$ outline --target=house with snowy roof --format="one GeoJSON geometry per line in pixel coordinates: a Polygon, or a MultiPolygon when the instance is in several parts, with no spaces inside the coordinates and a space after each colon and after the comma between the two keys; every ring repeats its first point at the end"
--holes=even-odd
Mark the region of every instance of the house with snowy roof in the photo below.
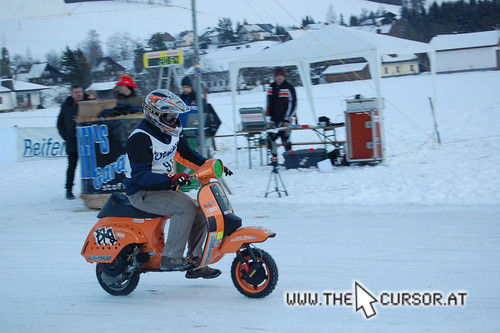
{"type": "Polygon", "coordinates": [[[408,75],[415,75],[420,73],[419,63],[419,59],[415,54],[403,55],[391,54],[387,55],[383,54],[382,57],[382,67],[381,76],[386,77],[408,75]]]}
{"type": "Polygon", "coordinates": [[[107,81],[105,82],[97,82],[93,83],[88,87],[85,90],[85,92],[89,92],[92,91],[96,93],[98,99],[110,99],[115,98],[114,90],[116,86],[116,81],[107,81]]]}
{"type": "Polygon", "coordinates": [[[46,86],[23,81],[12,79],[2,79],[0,82],[0,112],[8,112],[17,109],[22,110],[35,109],[41,107],[41,91],[50,88],[46,86]]]}
{"type": "Polygon", "coordinates": [[[274,28],[274,26],[270,24],[245,24],[237,31],[240,41],[257,41],[272,37],[274,28]]]}
{"type": "Polygon", "coordinates": [[[125,68],[110,57],[103,57],[98,60],[96,64],[91,71],[93,79],[97,82],[116,80],[118,79],[119,75],[125,74],[125,68]]]}
{"type": "Polygon", "coordinates": [[[56,85],[61,83],[63,79],[63,75],[58,69],[46,62],[40,62],[42,63],[26,64],[20,65],[15,72],[15,78],[22,81],[25,81],[37,84],[48,85],[56,85]]]}
{"type": "Polygon", "coordinates": [[[194,40],[194,35],[192,31],[183,31],[179,33],[176,38],[176,44],[175,42],[176,47],[185,47],[190,46],[193,44],[194,40]]]}
{"type": "Polygon", "coordinates": [[[445,73],[462,71],[485,70],[496,70],[500,69],[500,30],[489,31],[459,34],[438,35],[432,38],[430,43],[436,50],[436,67],[438,73],[445,73]]]}
{"type": "Polygon", "coordinates": [[[320,77],[327,83],[348,81],[363,80],[370,79],[369,66],[367,62],[360,62],[356,63],[344,63],[330,66],[325,69],[320,77]]]}
{"type": "Polygon", "coordinates": [[[162,40],[165,44],[167,49],[171,49],[175,48],[176,39],[170,34],[165,32],[166,33],[160,33],[158,34],[162,40]]]}

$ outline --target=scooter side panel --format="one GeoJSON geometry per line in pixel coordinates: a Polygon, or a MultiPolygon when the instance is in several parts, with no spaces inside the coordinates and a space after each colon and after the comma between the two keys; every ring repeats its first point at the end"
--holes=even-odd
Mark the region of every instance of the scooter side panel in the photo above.
{"type": "Polygon", "coordinates": [[[268,229],[263,228],[259,226],[247,226],[239,229],[226,238],[222,246],[218,251],[223,254],[228,253],[233,253],[237,251],[246,243],[257,243],[265,241],[268,237],[275,237],[276,233],[268,229]]]}
{"type": "MultiPolygon", "coordinates": [[[[139,219],[114,217],[106,217],[98,221],[87,236],[83,247],[81,253],[88,262],[92,262],[111,263],[119,253],[126,245],[134,243],[140,244],[148,241],[147,232],[146,228],[139,223],[132,221],[139,219]]],[[[161,223],[161,218],[149,220],[159,220],[155,222],[161,223]]]]}
{"type": "Polygon", "coordinates": [[[203,267],[220,259],[223,255],[218,253],[217,249],[221,246],[224,230],[224,217],[211,188],[216,186],[219,191],[223,191],[219,183],[217,182],[212,182],[202,187],[198,194],[198,203],[204,215],[207,226],[207,238],[205,244],[204,252],[199,267],[203,267]]]}

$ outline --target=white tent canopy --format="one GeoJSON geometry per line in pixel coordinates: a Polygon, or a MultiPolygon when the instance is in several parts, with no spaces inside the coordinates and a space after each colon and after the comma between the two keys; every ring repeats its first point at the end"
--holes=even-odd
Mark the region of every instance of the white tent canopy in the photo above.
{"type": "Polygon", "coordinates": [[[234,125],[236,130],[236,95],[238,74],[241,68],[254,67],[283,66],[297,66],[302,83],[306,90],[312,115],[316,119],[315,111],[311,88],[310,65],[312,63],[336,59],[363,57],[368,61],[371,75],[375,84],[377,96],[380,104],[382,95],[380,88],[381,66],[381,54],[402,54],[427,53],[430,59],[434,106],[436,105],[435,82],[435,50],[430,44],[422,43],[358,30],[337,25],[329,25],[322,29],[309,32],[299,38],[271,47],[256,54],[238,58],[230,62],[229,69],[232,96],[234,125]]]}

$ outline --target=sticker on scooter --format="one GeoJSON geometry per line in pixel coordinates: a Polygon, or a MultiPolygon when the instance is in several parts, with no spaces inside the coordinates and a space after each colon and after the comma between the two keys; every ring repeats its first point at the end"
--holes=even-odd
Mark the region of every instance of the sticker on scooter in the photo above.
{"type": "Polygon", "coordinates": [[[245,235],[247,236],[238,236],[230,240],[233,242],[234,241],[239,241],[252,240],[257,239],[257,237],[249,235],[245,235]]]}
{"type": "Polygon", "coordinates": [[[113,245],[117,242],[117,238],[116,238],[112,227],[108,228],[103,227],[98,229],[94,232],[95,238],[97,245],[113,245]]]}
{"type": "Polygon", "coordinates": [[[216,207],[212,207],[207,209],[207,213],[211,213],[212,212],[217,211],[218,208],[216,207]]]}

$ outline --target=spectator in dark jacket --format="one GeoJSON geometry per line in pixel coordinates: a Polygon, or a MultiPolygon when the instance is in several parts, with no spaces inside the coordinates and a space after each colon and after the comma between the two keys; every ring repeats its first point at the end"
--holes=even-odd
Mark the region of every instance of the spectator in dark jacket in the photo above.
{"type": "Polygon", "coordinates": [[[120,78],[118,82],[116,82],[117,99],[117,103],[122,104],[129,104],[135,106],[142,107],[143,98],[137,94],[135,90],[138,86],[133,80],[131,76],[127,75],[120,75],[120,78]]]}
{"type": "Polygon", "coordinates": [[[73,85],[71,89],[71,96],[67,98],[61,107],[57,122],[57,126],[59,134],[66,142],[66,152],[68,156],[68,165],[66,175],[66,182],[65,186],[66,190],[66,199],[75,199],[72,190],[74,184],[74,180],[78,157],[76,133],[76,118],[78,114],[78,102],[84,100],[88,99],[87,95],[83,93],[83,88],[79,85],[73,85]]]}
{"type": "MultiPolygon", "coordinates": [[[[182,126],[186,128],[187,122],[189,117],[198,112],[197,99],[196,93],[194,89],[193,90],[193,85],[191,80],[187,75],[182,79],[181,84],[183,93],[179,96],[186,105],[190,108],[189,112],[181,114],[179,117],[182,126]]],[[[204,109],[205,114],[207,109],[206,106],[206,100],[202,98],[204,109]]]]}
{"type": "MultiPolygon", "coordinates": [[[[295,114],[295,110],[297,102],[295,89],[291,84],[286,81],[286,74],[283,68],[277,68],[274,74],[275,80],[268,89],[267,96],[267,103],[266,114],[270,119],[272,126],[270,127],[285,127],[289,126],[295,114]]],[[[277,163],[277,154],[276,139],[280,136],[286,151],[291,150],[290,131],[283,130],[276,133],[268,133],[268,146],[272,154],[272,163],[277,163]]]]}

